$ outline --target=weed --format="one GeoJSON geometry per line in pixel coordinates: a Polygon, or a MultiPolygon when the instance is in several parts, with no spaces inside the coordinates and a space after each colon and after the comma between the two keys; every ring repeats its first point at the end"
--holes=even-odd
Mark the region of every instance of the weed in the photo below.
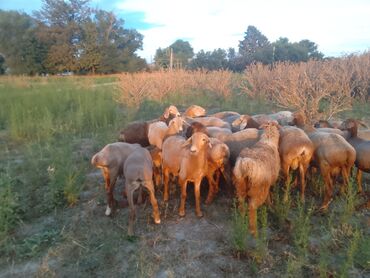
{"type": "Polygon", "coordinates": [[[239,256],[241,252],[246,252],[248,233],[248,217],[247,213],[244,215],[241,214],[237,207],[236,202],[235,200],[233,205],[232,220],[232,243],[233,249],[237,251],[239,256]]]}
{"type": "Polygon", "coordinates": [[[307,257],[307,252],[308,242],[311,230],[310,223],[311,218],[313,211],[313,205],[309,206],[307,210],[305,209],[304,205],[297,196],[297,202],[298,216],[294,219],[293,224],[293,239],[294,245],[297,249],[299,256],[307,257]]]}
{"type": "Polygon", "coordinates": [[[343,207],[343,211],[341,215],[341,220],[340,218],[341,223],[348,223],[352,216],[355,210],[355,209],[359,202],[357,193],[356,188],[352,185],[354,185],[354,181],[355,180],[351,179],[348,185],[346,193],[344,197],[342,197],[343,207]]]}
{"type": "Polygon", "coordinates": [[[252,256],[254,260],[258,263],[260,263],[265,259],[268,252],[267,227],[268,228],[267,214],[267,210],[266,206],[262,206],[259,211],[258,214],[258,219],[260,223],[260,230],[258,234],[258,238],[256,238],[256,246],[255,250],[252,251],[252,256]]]}
{"type": "Polygon", "coordinates": [[[340,277],[348,277],[348,272],[351,267],[353,267],[354,257],[358,249],[361,236],[361,235],[360,231],[356,229],[350,242],[349,242],[346,254],[346,258],[344,262],[341,267],[340,272],[340,277]]]}
{"type": "Polygon", "coordinates": [[[21,244],[17,246],[17,250],[18,256],[25,258],[29,257],[33,257],[38,254],[40,253],[40,251],[55,244],[61,240],[61,236],[59,231],[54,229],[50,229],[52,230],[46,230],[40,233],[35,234],[23,240],[21,244]]]}
{"type": "Polygon", "coordinates": [[[277,224],[279,228],[283,227],[285,223],[289,213],[291,205],[291,199],[290,194],[287,194],[287,199],[284,203],[282,196],[281,188],[280,187],[276,185],[277,186],[273,186],[273,190],[272,195],[273,205],[270,209],[274,217],[277,221],[277,224]]]}

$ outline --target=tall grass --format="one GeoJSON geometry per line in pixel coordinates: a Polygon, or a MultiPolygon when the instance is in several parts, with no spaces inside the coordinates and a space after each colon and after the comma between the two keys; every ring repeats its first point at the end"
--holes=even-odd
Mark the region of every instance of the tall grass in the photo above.
{"type": "Polygon", "coordinates": [[[9,130],[10,135],[13,140],[34,141],[41,141],[52,137],[59,134],[85,134],[109,127],[115,128],[120,118],[120,114],[116,104],[112,96],[113,94],[112,87],[100,86],[94,87],[94,79],[85,79],[82,83],[77,81],[71,82],[56,79],[55,82],[39,83],[34,82],[28,87],[20,87],[15,84],[5,84],[0,90],[1,111],[0,118],[0,127],[4,128],[9,130]]]}

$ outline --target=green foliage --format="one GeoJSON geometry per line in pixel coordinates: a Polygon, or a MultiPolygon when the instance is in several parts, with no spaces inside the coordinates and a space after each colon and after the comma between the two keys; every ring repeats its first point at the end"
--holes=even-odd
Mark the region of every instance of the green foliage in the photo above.
{"type": "Polygon", "coordinates": [[[54,229],[48,229],[24,239],[21,243],[16,245],[16,251],[18,255],[23,258],[30,258],[34,257],[39,254],[42,250],[46,248],[54,245],[61,240],[61,235],[59,231],[54,229]]]}
{"type": "Polygon", "coordinates": [[[190,68],[195,69],[203,68],[204,69],[211,70],[215,70],[226,69],[228,65],[227,54],[225,50],[219,48],[211,52],[211,51],[204,52],[204,50],[200,50],[195,56],[196,57],[192,60],[190,64],[190,68]]]}
{"type": "Polygon", "coordinates": [[[311,231],[310,223],[312,214],[314,210],[312,205],[305,209],[304,203],[301,202],[299,197],[297,195],[297,207],[298,213],[297,217],[293,220],[293,242],[299,256],[306,257],[307,255],[308,242],[311,231]]]}
{"type": "Polygon", "coordinates": [[[1,242],[8,232],[16,226],[20,219],[19,202],[18,195],[14,192],[12,179],[5,173],[0,173],[0,240],[1,242]]]}

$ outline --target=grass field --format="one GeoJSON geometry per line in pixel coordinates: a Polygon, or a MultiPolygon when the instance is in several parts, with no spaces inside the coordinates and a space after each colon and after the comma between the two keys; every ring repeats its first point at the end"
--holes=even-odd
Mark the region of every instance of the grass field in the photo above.
{"type": "MultiPolygon", "coordinates": [[[[326,214],[317,213],[316,208],[322,199],[323,185],[319,178],[308,183],[306,204],[299,203],[295,190],[287,204],[282,203],[282,191],[279,183],[274,187],[272,208],[263,207],[259,211],[259,237],[255,241],[246,231],[248,221],[235,210],[233,189],[222,187],[214,203],[209,206],[203,205],[205,216],[199,220],[194,214],[194,200],[192,192],[188,194],[186,218],[180,218],[177,214],[179,191],[175,192],[167,206],[162,201],[160,188],[157,194],[161,210],[162,225],[153,225],[150,205],[139,208],[135,237],[127,237],[128,210],[121,197],[122,181],[117,188],[116,197],[121,206],[112,218],[104,216],[105,194],[101,173],[90,165],[90,157],[106,144],[115,141],[121,129],[130,121],[151,119],[160,115],[166,106],[174,104],[183,109],[192,104],[198,104],[213,112],[229,110],[253,114],[271,111],[278,108],[261,100],[250,100],[236,88],[226,99],[207,90],[184,93],[180,91],[168,95],[159,102],[154,99],[146,99],[137,107],[128,107],[116,101],[120,93],[117,76],[97,76],[93,77],[0,77],[0,277],[244,277],[248,276],[271,277],[363,277],[370,274],[370,243],[369,210],[360,208],[366,197],[356,195],[356,185],[353,181],[345,196],[338,193],[326,214]]],[[[355,116],[370,121],[370,104],[355,104],[353,111],[344,112],[346,117],[355,116]]],[[[370,179],[367,175],[364,188],[369,192],[370,179]]],[[[207,187],[205,183],[202,198],[206,195],[207,187]]]]}

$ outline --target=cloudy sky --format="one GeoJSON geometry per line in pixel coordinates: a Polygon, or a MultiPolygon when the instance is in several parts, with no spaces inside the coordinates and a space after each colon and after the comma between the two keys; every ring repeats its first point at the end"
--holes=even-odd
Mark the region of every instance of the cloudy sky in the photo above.
{"type": "MultiPolygon", "coordinates": [[[[293,42],[308,39],[318,44],[319,50],[327,56],[337,56],[345,53],[362,51],[370,49],[370,0],[327,0],[323,1],[315,0],[306,1],[294,0],[253,0],[188,0],[184,1],[168,0],[92,0],[90,5],[106,10],[112,10],[120,17],[124,19],[126,28],[134,28],[144,35],[144,43],[143,50],[137,53],[150,62],[159,46],[163,48],[168,46],[178,39],[189,41],[195,52],[220,48],[238,47],[238,42],[243,39],[244,33],[249,25],[255,25],[271,42],[281,37],[286,37],[293,42]]],[[[40,8],[42,4],[42,0],[16,0],[6,1],[0,0],[0,8],[5,10],[16,9],[29,13],[40,8]]]]}

